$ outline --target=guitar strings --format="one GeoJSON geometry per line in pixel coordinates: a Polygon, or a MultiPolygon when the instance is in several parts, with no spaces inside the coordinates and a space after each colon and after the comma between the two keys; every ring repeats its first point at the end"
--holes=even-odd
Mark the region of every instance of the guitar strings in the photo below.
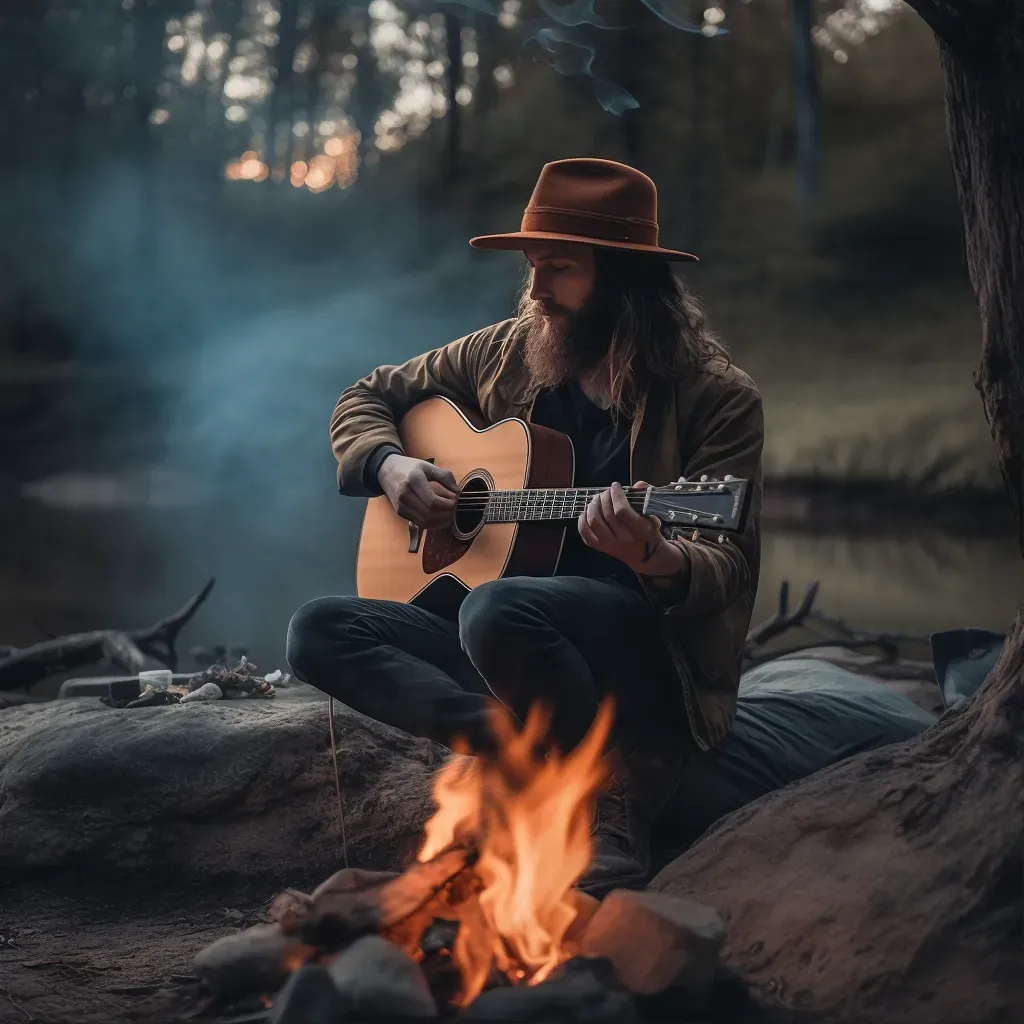
{"type": "MultiPolygon", "coordinates": [[[[486,505],[492,501],[513,503],[532,502],[550,502],[575,503],[581,500],[586,501],[608,488],[528,488],[501,490],[476,490],[459,495],[457,505],[468,508],[486,505]]],[[[733,492],[725,488],[712,490],[678,489],[671,487],[654,488],[651,495],[670,494],[675,497],[694,494],[724,496],[733,492]]],[[[647,498],[648,490],[624,490],[627,501],[632,507],[642,507],[647,498]]]]}
{"type": "MultiPolygon", "coordinates": [[[[487,495],[474,495],[457,498],[456,504],[460,508],[481,508],[493,504],[537,505],[542,504],[586,505],[589,501],[589,497],[581,500],[581,497],[560,496],[551,494],[539,495],[520,496],[521,492],[491,492],[487,495]]],[[[627,499],[627,503],[633,508],[642,509],[646,501],[631,501],[627,499]]]]}

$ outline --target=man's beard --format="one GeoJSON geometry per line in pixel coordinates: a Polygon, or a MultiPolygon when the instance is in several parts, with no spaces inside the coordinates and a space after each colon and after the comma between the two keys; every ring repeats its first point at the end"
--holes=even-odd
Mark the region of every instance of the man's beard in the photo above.
{"type": "Polygon", "coordinates": [[[520,312],[520,320],[526,328],[523,346],[523,354],[533,384],[541,388],[557,387],[571,380],[587,376],[595,370],[608,353],[611,341],[614,319],[607,302],[592,294],[581,309],[574,313],[561,307],[547,311],[536,300],[527,300],[520,312]],[[548,311],[560,314],[563,320],[558,322],[548,315],[548,311]]]}

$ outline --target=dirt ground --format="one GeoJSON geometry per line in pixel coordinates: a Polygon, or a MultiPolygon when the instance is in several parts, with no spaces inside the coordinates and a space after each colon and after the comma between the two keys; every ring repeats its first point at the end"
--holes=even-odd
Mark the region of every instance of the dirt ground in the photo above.
{"type": "MultiPolygon", "coordinates": [[[[192,972],[192,957],[207,944],[240,928],[264,921],[268,902],[286,886],[267,882],[193,886],[175,878],[138,879],[124,884],[81,876],[42,880],[0,886],[0,1024],[124,1024],[144,1020],[151,1024],[172,1024],[187,1020],[224,1024],[255,1019],[260,1007],[256,1002],[228,1007],[212,1005],[192,972]]],[[[297,879],[291,883],[300,888],[305,880],[297,879]]]]}

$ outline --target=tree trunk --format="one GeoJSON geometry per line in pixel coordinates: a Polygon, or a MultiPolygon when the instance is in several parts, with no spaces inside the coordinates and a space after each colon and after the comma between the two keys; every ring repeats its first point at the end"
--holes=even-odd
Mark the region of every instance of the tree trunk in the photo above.
{"type": "Polygon", "coordinates": [[[294,69],[295,53],[304,36],[298,24],[300,12],[297,0],[282,0],[280,5],[279,40],[273,58],[276,71],[272,93],[270,98],[267,133],[268,145],[265,157],[267,163],[275,172],[274,181],[286,184],[290,181],[288,171],[291,162],[293,137],[292,132],[292,112],[295,106],[294,99],[296,76],[294,69]]]}
{"type": "MultiPolygon", "coordinates": [[[[981,690],[965,709],[948,717],[917,739],[855,757],[762,799],[724,820],[656,878],[652,888],[688,894],[718,906],[727,920],[726,958],[751,984],[762,1002],[809,1019],[879,1024],[959,1024],[1019,1020],[1024,994],[1021,966],[1024,935],[1024,614],[1018,611],[1001,657],[981,690]]],[[[983,331],[982,360],[976,379],[1024,545],[1024,131],[1024,13],[1018,5],[951,0],[909,0],[940,37],[953,168],[964,216],[967,264],[980,308],[983,331]]]]}
{"type": "Polygon", "coordinates": [[[954,174],[964,219],[967,263],[971,281],[978,299],[982,325],[982,358],[976,379],[1017,523],[1019,542],[1024,549],[1024,386],[1022,380],[1024,349],[1024,14],[1017,5],[1006,5],[1015,12],[1016,23],[994,31],[987,45],[976,44],[962,54],[940,40],[940,54],[945,75],[947,118],[954,174]]]}
{"type": "Polygon", "coordinates": [[[790,14],[795,63],[795,90],[796,108],[795,113],[797,160],[797,197],[799,205],[805,209],[811,206],[818,197],[820,181],[820,90],[816,49],[813,42],[814,9],[813,0],[790,0],[790,14]]]}
{"type": "Polygon", "coordinates": [[[639,108],[625,111],[619,117],[622,147],[625,162],[633,166],[642,167],[643,155],[643,139],[642,122],[646,115],[647,98],[643,95],[642,80],[647,59],[653,48],[652,43],[645,30],[647,25],[646,8],[628,1],[620,4],[616,15],[621,30],[615,34],[618,43],[616,51],[617,63],[616,81],[640,103],[639,108]]]}
{"type": "Polygon", "coordinates": [[[447,127],[444,176],[449,181],[454,181],[459,177],[461,168],[461,111],[457,99],[458,90],[462,80],[463,65],[463,56],[460,18],[455,13],[445,13],[444,18],[447,56],[446,87],[448,106],[446,121],[447,127]]]}

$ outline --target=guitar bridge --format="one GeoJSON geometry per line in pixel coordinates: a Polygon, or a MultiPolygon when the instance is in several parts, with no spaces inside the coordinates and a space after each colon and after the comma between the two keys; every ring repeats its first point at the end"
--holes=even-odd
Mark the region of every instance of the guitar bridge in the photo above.
{"type": "Polygon", "coordinates": [[[408,552],[414,554],[419,551],[422,538],[422,529],[412,522],[408,522],[409,536],[409,543],[408,552]]]}

